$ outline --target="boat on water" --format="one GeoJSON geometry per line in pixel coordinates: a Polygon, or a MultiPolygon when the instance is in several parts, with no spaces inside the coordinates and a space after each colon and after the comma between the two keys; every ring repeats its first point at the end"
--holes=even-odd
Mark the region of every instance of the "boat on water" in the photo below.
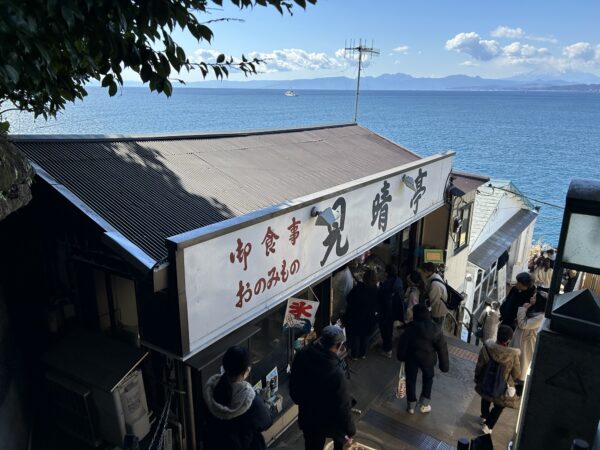
{"type": "Polygon", "coordinates": [[[291,90],[287,90],[284,94],[285,96],[292,97],[297,96],[297,93],[295,91],[291,90]]]}

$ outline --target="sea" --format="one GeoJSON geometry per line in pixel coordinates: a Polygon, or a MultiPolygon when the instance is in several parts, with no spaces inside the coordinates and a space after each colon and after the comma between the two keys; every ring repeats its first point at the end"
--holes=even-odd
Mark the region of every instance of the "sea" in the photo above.
{"type": "MultiPolygon", "coordinates": [[[[488,176],[493,179],[509,180],[541,210],[535,229],[534,240],[557,245],[566,193],[571,178],[600,178],[600,94],[579,92],[501,91],[362,91],[359,98],[358,123],[423,156],[427,156],[450,149],[456,152],[454,168],[488,176]]],[[[176,88],[169,99],[141,87],[125,87],[113,98],[100,87],[90,87],[86,99],[70,105],[54,119],[45,121],[25,113],[7,113],[13,134],[126,134],[231,131],[344,123],[352,122],[354,118],[355,92],[349,91],[299,90],[296,97],[287,97],[282,90],[176,88]]]]}

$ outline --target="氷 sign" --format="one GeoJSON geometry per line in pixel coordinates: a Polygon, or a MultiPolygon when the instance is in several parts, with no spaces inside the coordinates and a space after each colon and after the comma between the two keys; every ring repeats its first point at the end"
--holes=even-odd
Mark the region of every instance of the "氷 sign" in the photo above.
{"type": "Polygon", "coordinates": [[[293,297],[288,299],[284,320],[283,324],[284,328],[300,328],[307,333],[309,332],[314,324],[317,310],[320,302],[294,298],[293,297]]]}
{"type": "Polygon", "coordinates": [[[340,266],[443,205],[445,188],[451,168],[452,153],[427,158],[310,196],[294,200],[272,208],[265,214],[254,214],[246,227],[242,216],[222,229],[213,230],[205,237],[196,237],[177,240],[177,266],[180,300],[187,310],[182,316],[183,341],[185,353],[192,354],[285,301],[340,266]],[[321,218],[311,215],[311,211],[323,212],[321,218]],[[411,184],[402,179],[404,175],[412,178],[411,184]]]}

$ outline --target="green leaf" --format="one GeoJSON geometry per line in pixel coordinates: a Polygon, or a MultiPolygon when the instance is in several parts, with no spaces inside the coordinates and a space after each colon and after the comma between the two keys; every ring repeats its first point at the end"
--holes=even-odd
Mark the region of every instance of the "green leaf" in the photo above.
{"type": "Polygon", "coordinates": [[[101,86],[104,87],[106,87],[110,85],[113,81],[113,75],[111,74],[107,74],[102,80],[101,86]]]}
{"type": "Polygon", "coordinates": [[[225,55],[223,54],[219,54],[221,55],[218,55],[217,59],[217,63],[220,64],[224,62],[225,60],[225,55]]]}
{"type": "Polygon", "coordinates": [[[7,134],[10,127],[10,125],[8,121],[3,121],[5,122],[0,122],[0,134],[7,134]]]}
{"type": "Polygon", "coordinates": [[[113,81],[110,85],[109,88],[109,96],[115,96],[118,90],[118,88],[117,83],[113,81]]]}
{"type": "Polygon", "coordinates": [[[169,80],[165,80],[163,86],[163,91],[167,97],[170,97],[172,94],[172,85],[170,81],[169,80]]]}

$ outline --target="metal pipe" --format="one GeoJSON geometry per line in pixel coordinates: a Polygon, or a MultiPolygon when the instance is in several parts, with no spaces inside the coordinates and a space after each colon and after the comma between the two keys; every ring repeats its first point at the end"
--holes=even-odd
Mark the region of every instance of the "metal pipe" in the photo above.
{"type": "Polygon", "coordinates": [[[187,412],[189,416],[187,421],[189,426],[189,432],[188,449],[196,450],[196,431],[195,424],[194,401],[193,397],[192,376],[191,368],[188,364],[185,367],[185,373],[187,388],[187,406],[188,404],[187,412]]]}

